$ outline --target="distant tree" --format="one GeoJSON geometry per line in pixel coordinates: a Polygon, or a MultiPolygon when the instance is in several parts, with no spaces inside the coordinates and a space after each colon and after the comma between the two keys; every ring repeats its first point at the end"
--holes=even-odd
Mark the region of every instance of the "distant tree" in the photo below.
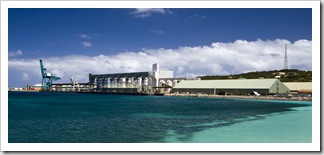
{"type": "Polygon", "coordinates": [[[281,79],[279,79],[283,82],[311,82],[312,80],[312,71],[300,71],[296,69],[290,69],[286,70],[279,70],[263,71],[259,71],[244,73],[233,75],[227,76],[229,75],[223,76],[225,75],[215,75],[201,76],[200,78],[203,80],[210,80],[229,79],[236,79],[240,78],[253,79],[258,79],[259,77],[270,78],[275,78],[276,73],[281,72],[290,73],[289,76],[281,76],[281,79]]]}

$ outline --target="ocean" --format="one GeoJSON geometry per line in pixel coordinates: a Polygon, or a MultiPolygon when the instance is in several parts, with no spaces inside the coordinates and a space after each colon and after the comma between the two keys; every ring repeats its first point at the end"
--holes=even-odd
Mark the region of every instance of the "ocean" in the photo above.
{"type": "Polygon", "coordinates": [[[237,99],[203,98],[197,97],[153,96],[144,96],[109,94],[60,93],[56,92],[8,92],[8,143],[15,143],[312,143],[312,103],[296,101],[276,101],[237,99]]]}

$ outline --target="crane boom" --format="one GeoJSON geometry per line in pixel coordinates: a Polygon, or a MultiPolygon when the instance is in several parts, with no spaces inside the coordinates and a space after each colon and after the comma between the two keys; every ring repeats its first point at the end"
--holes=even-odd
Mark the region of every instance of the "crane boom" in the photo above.
{"type": "Polygon", "coordinates": [[[45,70],[46,70],[43,66],[42,60],[40,58],[40,64],[42,76],[43,78],[45,74],[45,70]]]}

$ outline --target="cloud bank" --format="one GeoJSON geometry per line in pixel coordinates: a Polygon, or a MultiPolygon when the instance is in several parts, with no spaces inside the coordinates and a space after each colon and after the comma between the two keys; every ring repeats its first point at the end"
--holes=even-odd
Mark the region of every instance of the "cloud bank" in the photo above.
{"type": "MultiPolygon", "coordinates": [[[[69,78],[72,76],[80,82],[88,82],[88,74],[91,73],[95,74],[112,73],[128,72],[151,71],[151,67],[153,63],[158,63],[163,68],[169,69],[174,71],[177,77],[184,77],[206,75],[228,75],[253,71],[272,70],[278,70],[283,68],[284,62],[284,54],[285,44],[287,44],[288,50],[288,58],[289,68],[304,70],[312,70],[312,41],[306,40],[299,40],[293,43],[287,40],[281,39],[275,40],[258,40],[254,41],[238,40],[229,43],[215,42],[208,46],[182,47],[174,49],[143,49],[140,51],[128,52],[124,52],[114,55],[100,55],[96,56],[74,55],[70,55],[62,57],[51,57],[43,58],[44,66],[52,73],[62,78],[59,82],[69,82],[69,78]]],[[[9,71],[9,80],[11,80],[10,76],[10,72],[18,72],[24,75],[21,79],[29,80],[29,84],[40,83],[41,76],[40,72],[38,59],[9,59],[8,63],[9,71]]]]}

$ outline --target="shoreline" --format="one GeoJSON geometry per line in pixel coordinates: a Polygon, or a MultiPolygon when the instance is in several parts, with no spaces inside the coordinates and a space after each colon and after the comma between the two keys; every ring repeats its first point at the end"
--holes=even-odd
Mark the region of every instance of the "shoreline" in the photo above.
{"type": "MultiPolygon", "coordinates": [[[[136,95],[145,96],[149,95],[156,96],[168,96],[187,97],[194,97],[213,98],[219,98],[232,99],[236,99],[263,100],[276,100],[295,101],[307,101],[311,102],[312,101],[312,97],[289,97],[291,98],[283,97],[277,97],[269,95],[267,96],[253,96],[233,95],[218,95],[198,94],[177,94],[173,93],[157,94],[137,93],[117,93],[97,92],[82,92],[62,91],[48,91],[49,92],[77,93],[96,94],[114,94],[119,95],[117,94],[124,95],[136,95]]],[[[11,89],[11,92],[48,92],[46,91],[42,91],[26,90],[16,90],[12,91],[11,89]]]]}
{"type": "Polygon", "coordinates": [[[165,94],[165,96],[170,96],[187,97],[197,97],[214,98],[218,98],[235,99],[245,99],[262,100],[280,100],[297,101],[312,101],[312,98],[310,97],[291,97],[289,98],[285,97],[281,97],[267,96],[251,96],[233,95],[217,95],[199,94],[165,94]]]}

